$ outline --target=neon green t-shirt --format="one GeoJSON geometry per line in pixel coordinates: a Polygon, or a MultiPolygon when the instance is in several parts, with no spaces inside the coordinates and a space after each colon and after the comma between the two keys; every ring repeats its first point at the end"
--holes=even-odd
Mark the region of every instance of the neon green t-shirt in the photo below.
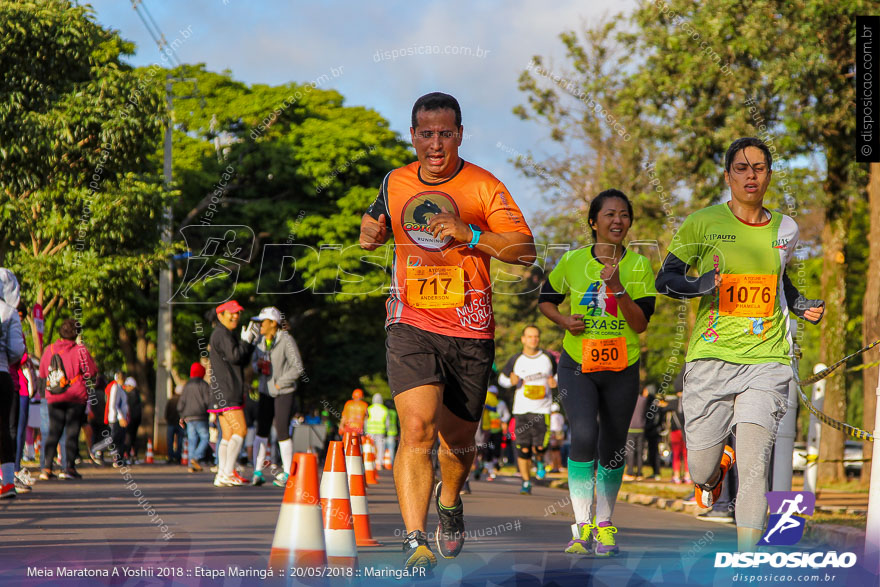
{"type": "MultiPolygon", "coordinates": [[[[625,366],[633,365],[640,357],[638,335],[627,323],[613,294],[606,292],[606,286],[599,274],[605,265],[594,256],[592,245],[565,253],[547,279],[556,292],[571,294],[571,315],[584,314],[585,332],[577,337],[566,330],[562,346],[571,358],[583,364],[584,339],[603,340],[624,337],[626,351],[625,366]]],[[[647,258],[627,249],[618,265],[621,283],[633,300],[655,296],[654,276],[647,258]]]]}
{"type": "Polygon", "coordinates": [[[669,252],[696,269],[700,275],[717,268],[725,282],[711,294],[701,297],[686,360],[713,358],[739,364],[756,364],[774,362],[790,364],[791,338],[788,309],[783,290],[782,276],[786,265],[794,256],[799,234],[797,223],[789,216],[774,211],[766,223],[751,225],[737,218],[725,202],[696,212],[687,217],[670,243],[669,252]]]}

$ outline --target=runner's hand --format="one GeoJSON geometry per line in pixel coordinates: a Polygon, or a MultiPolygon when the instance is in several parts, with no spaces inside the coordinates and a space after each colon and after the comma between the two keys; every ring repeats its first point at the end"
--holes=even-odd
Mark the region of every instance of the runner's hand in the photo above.
{"type": "Polygon", "coordinates": [[[699,295],[703,296],[708,295],[714,295],[715,290],[721,287],[722,279],[721,273],[713,269],[711,269],[700,276],[698,283],[699,295]]]}
{"type": "Polygon", "coordinates": [[[824,305],[817,307],[811,307],[804,312],[804,318],[813,324],[817,324],[821,319],[824,313],[824,305]]]}
{"type": "Polygon", "coordinates": [[[515,373],[511,373],[509,379],[511,383],[511,386],[516,387],[520,379],[515,373]]]}
{"type": "Polygon", "coordinates": [[[605,282],[607,289],[611,291],[611,293],[618,293],[625,290],[620,281],[620,273],[616,264],[612,265],[604,265],[600,273],[600,278],[605,282]]]}
{"type": "Polygon", "coordinates": [[[564,317],[564,325],[565,329],[575,336],[583,334],[585,330],[585,324],[583,320],[583,315],[579,314],[564,317]]]}
{"type": "Polygon", "coordinates": [[[360,239],[360,246],[369,251],[374,250],[385,243],[388,239],[387,221],[385,215],[381,214],[378,221],[367,215],[364,216],[362,221],[360,239]]]}
{"type": "Polygon", "coordinates": [[[443,239],[447,237],[451,237],[455,240],[461,242],[470,242],[473,235],[469,225],[463,222],[461,218],[441,207],[441,213],[435,214],[428,222],[429,230],[436,239],[443,239]]]}

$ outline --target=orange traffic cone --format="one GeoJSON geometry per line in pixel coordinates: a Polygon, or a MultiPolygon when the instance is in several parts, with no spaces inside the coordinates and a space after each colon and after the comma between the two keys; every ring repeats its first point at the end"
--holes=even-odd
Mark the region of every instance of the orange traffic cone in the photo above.
{"type": "Polygon", "coordinates": [[[339,567],[358,568],[356,542],[353,525],[343,444],[341,441],[330,441],[320,486],[321,504],[323,515],[325,546],[329,565],[339,567]]]}
{"type": "Polygon", "coordinates": [[[390,448],[385,448],[384,461],[383,465],[385,470],[391,470],[392,466],[391,453],[390,448]]]}
{"type": "Polygon", "coordinates": [[[357,546],[381,546],[379,542],[372,538],[368,510],[364,472],[364,463],[361,453],[359,436],[354,433],[345,433],[344,438],[346,469],[348,477],[350,500],[357,546]]]}
{"type": "Polygon", "coordinates": [[[374,452],[375,448],[370,438],[364,435],[363,439],[365,472],[365,479],[367,484],[370,485],[378,484],[379,481],[376,469],[375,456],[374,452]]]}
{"type": "Polygon", "coordinates": [[[180,463],[182,465],[189,465],[188,444],[188,439],[184,439],[183,450],[180,463]]]}
{"type": "Polygon", "coordinates": [[[148,438],[145,461],[146,464],[154,464],[154,458],[153,447],[152,442],[150,438],[148,438]]]}
{"type": "Polygon", "coordinates": [[[309,567],[316,568],[326,566],[327,562],[319,499],[319,492],[317,456],[313,453],[296,453],[294,456],[279,515],[268,564],[279,575],[282,569],[288,570],[292,567],[309,567]]]}

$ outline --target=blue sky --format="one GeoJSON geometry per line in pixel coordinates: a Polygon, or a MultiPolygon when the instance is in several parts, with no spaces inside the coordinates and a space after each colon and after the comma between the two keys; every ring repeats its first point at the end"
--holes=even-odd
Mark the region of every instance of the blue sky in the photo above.
{"type": "MultiPolygon", "coordinates": [[[[388,2],[317,1],[297,3],[280,1],[212,0],[177,1],[142,0],[170,43],[188,30],[192,34],[177,48],[177,58],[183,63],[204,63],[213,71],[231,70],[233,77],[247,83],[283,84],[290,81],[307,82],[326,74],[332,78],[324,87],[334,87],[346,97],[347,104],[371,107],[390,121],[392,128],[408,139],[411,104],[422,94],[437,90],[454,94],[462,105],[466,138],[460,153],[467,159],[490,170],[504,182],[526,213],[542,208],[542,196],[534,182],[523,177],[509,161],[513,152],[543,154],[553,150],[544,128],[514,117],[511,109],[526,98],[517,88],[517,77],[536,53],[564,63],[563,47],[558,37],[563,30],[577,30],[635,6],[635,0],[558,1],[550,3],[533,0],[466,2],[457,0],[433,3],[420,1],[388,2]],[[413,54],[395,58],[382,58],[409,48],[413,54]]],[[[90,2],[100,23],[119,31],[122,37],[137,43],[137,54],[129,61],[139,67],[157,62],[161,53],[128,0],[99,0],[90,2]]]]}

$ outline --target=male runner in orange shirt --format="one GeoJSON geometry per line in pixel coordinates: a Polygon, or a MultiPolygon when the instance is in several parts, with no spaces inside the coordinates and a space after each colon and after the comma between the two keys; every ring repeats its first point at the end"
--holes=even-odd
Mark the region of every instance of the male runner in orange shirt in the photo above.
{"type": "Polygon", "coordinates": [[[387,174],[377,197],[362,219],[360,246],[371,251],[384,244],[393,232],[396,241],[391,294],[386,304],[387,356],[389,382],[401,423],[400,449],[393,470],[407,535],[404,544],[406,567],[433,567],[437,563],[424,534],[433,478],[431,451],[439,434],[441,479],[434,492],[440,522],[436,534],[436,546],[445,559],[457,556],[464,542],[463,508],[459,495],[475,456],[474,438],[481,416],[494,357],[494,325],[489,264],[491,256],[505,262],[529,265],[535,260],[534,242],[528,226],[504,184],[487,171],[458,157],[463,131],[459,104],[452,96],[437,92],[420,97],[412,109],[411,139],[419,160],[387,174]]]}

